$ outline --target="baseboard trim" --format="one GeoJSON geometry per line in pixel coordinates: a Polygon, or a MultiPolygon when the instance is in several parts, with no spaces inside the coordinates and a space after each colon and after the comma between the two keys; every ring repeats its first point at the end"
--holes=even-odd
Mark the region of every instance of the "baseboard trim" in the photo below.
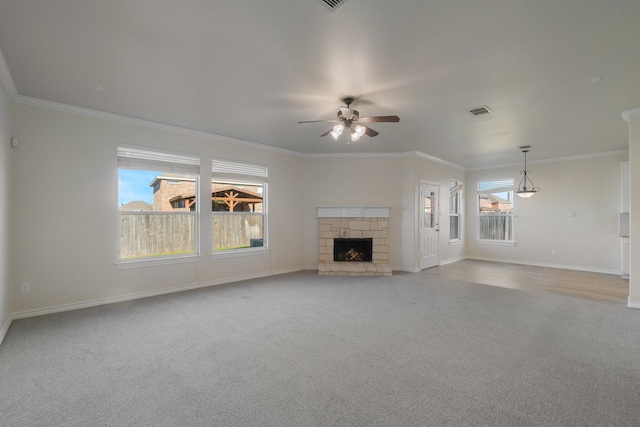
{"type": "MultiPolygon", "coordinates": [[[[27,318],[93,307],[151,297],[180,292],[201,288],[254,279],[300,271],[305,268],[289,268],[249,275],[237,276],[210,281],[193,283],[191,284],[156,290],[118,296],[96,299],[73,303],[12,313],[10,317],[11,320],[27,318]]],[[[5,326],[8,331],[8,325],[5,326]]],[[[4,328],[0,332],[5,331],[4,328]]]]}
{"type": "Polygon", "coordinates": [[[3,326],[0,330],[0,345],[2,345],[2,343],[11,325],[13,320],[13,316],[11,315],[10,314],[3,326]]]}
{"type": "Polygon", "coordinates": [[[271,271],[258,273],[249,275],[237,276],[210,281],[205,282],[201,282],[199,287],[207,287],[239,282],[273,276],[291,273],[305,270],[304,267],[294,268],[282,269],[271,271]]]}
{"type": "Polygon", "coordinates": [[[590,268],[582,266],[576,266],[560,264],[541,263],[507,259],[491,258],[487,257],[467,256],[466,259],[495,262],[516,264],[532,266],[553,268],[573,270],[606,274],[621,275],[621,271],[617,270],[604,269],[594,268],[590,268]]]}
{"type": "Polygon", "coordinates": [[[21,319],[45,315],[94,307],[104,305],[128,301],[162,295],[172,293],[196,289],[202,286],[197,283],[175,287],[118,296],[83,301],[75,303],[65,304],[38,309],[29,310],[13,313],[13,319],[21,319]]]}
{"type": "Polygon", "coordinates": [[[271,273],[271,275],[279,275],[293,273],[303,271],[307,270],[306,269],[305,267],[296,267],[294,268],[290,268],[274,270],[271,273]]]}
{"type": "Polygon", "coordinates": [[[400,271],[408,273],[417,273],[421,271],[419,268],[415,267],[399,267],[395,268],[394,266],[393,271],[400,271]]]}
{"type": "Polygon", "coordinates": [[[441,261],[439,265],[441,266],[461,261],[467,258],[468,257],[462,256],[461,257],[457,257],[448,259],[443,261],[441,261]]]}
{"type": "Polygon", "coordinates": [[[632,302],[630,297],[628,297],[628,302],[627,307],[630,308],[636,309],[640,309],[640,302],[636,303],[637,302],[632,302]]]}

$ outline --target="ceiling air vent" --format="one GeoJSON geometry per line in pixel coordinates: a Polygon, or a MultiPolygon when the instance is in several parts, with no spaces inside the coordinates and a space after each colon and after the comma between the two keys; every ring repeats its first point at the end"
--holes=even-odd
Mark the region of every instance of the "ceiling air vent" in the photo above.
{"type": "Polygon", "coordinates": [[[493,111],[486,106],[486,105],[481,107],[470,110],[470,114],[471,113],[476,116],[490,113],[493,111]]]}
{"type": "Polygon", "coordinates": [[[346,0],[319,0],[325,7],[332,11],[336,9],[343,4],[346,0]]]}

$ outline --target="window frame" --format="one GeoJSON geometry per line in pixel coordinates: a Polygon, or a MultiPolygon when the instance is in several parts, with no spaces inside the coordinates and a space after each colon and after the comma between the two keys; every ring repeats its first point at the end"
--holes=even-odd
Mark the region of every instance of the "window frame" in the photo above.
{"type": "Polygon", "coordinates": [[[459,244],[463,243],[463,231],[464,227],[462,226],[463,216],[463,189],[464,185],[462,181],[458,179],[450,179],[449,206],[449,218],[450,216],[449,225],[450,228],[449,233],[449,244],[459,244]],[[458,218],[457,223],[457,238],[452,238],[451,219],[454,216],[458,218]],[[453,193],[457,195],[456,200],[456,208],[457,212],[452,212],[451,206],[453,193]],[[451,185],[454,182],[458,184],[452,188],[451,185]]]}
{"type": "Polygon", "coordinates": [[[268,169],[265,165],[243,161],[220,158],[213,158],[211,164],[211,184],[226,184],[244,186],[262,186],[262,212],[241,211],[237,212],[221,211],[211,211],[211,259],[216,259],[256,255],[266,253],[269,249],[268,228],[268,169]],[[214,221],[216,216],[228,216],[230,215],[258,215],[262,216],[262,233],[263,245],[259,247],[247,247],[228,249],[215,249],[214,221]]]}
{"type": "Polygon", "coordinates": [[[514,205],[514,178],[500,178],[498,179],[486,179],[478,180],[477,184],[476,203],[476,217],[477,215],[476,226],[477,230],[476,235],[476,241],[480,244],[497,245],[512,246],[516,246],[516,241],[514,205]],[[485,239],[481,238],[481,227],[480,222],[482,217],[501,217],[503,216],[510,219],[511,237],[509,240],[504,239],[500,240],[496,239],[485,239]],[[481,214],[481,195],[485,194],[506,193],[510,194],[510,198],[511,210],[505,215],[501,215],[481,214]],[[482,183],[492,183],[498,183],[503,185],[487,189],[480,189],[482,183]]]}
{"type": "MultiPolygon", "coordinates": [[[[192,153],[183,153],[150,147],[146,147],[124,144],[117,144],[117,169],[157,171],[168,173],[184,173],[193,176],[195,184],[196,207],[194,211],[179,211],[173,212],[159,211],[131,212],[118,210],[119,230],[119,241],[117,245],[116,268],[123,269],[179,263],[193,262],[201,260],[200,251],[200,219],[198,198],[200,185],[200,156],[192,153]],[[172,255],[142,256],[130,258],[122,258],[122,215],[149,215],[151,214],[163,216],[184,215],[193,216],[194,229],[193,234],[193,253],[172,255]]],[[[120,183],[118,182],[118,195],[120,192],[120,183]]]]}

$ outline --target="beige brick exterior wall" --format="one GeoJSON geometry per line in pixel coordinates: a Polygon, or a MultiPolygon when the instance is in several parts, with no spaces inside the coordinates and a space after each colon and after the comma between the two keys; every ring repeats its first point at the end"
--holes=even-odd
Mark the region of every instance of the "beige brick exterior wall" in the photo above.
{"type": "Polygon", "coordinates": [[[165,212],[174,212],[177,210],[188,210],[186,209],[173,209],[169,200],[173,197],[183,195],[183,196],[195,194],[196,185],[195,181],[189,181],[181,180],[176,183],[162,179],[158,190],[154,194],[154,211],[165,212]]]}
{"type": "Polygon", "coordinates": [[[392,271],[388,263],[389,259],[388,218],[318,218],[319,256],[318,275],[358,275],[381,276],[392,276],[392,271]],[[335,238],[373,238],[373,247],[372,262],[333,262],[333,247],[335,238]]]}
{"type": "MultiPolygon", "coordinates": [[[[183,178],[177,178],[173,179],[161,178],[158,187],[158,191],[154,191],[154,196],[153,207],[155,212],[166,212],[187,211],[190,209],[184,208],[172,208],[170,200],[177,196],[185,196],[194,195],[196,190],[196,184],[194,179],[190,181],[183,178]],[[173,182],[177,180],[179,182],[173,182]]],[[[212,192],[219,190],[222,188],[228,188],[230,184],[226,184],[212,183],[212,192]]],[[[261,186],[251,186],[243,185],[242,188],[253,192],[257,194],[261,186]]],[[[255,203],[255,212],[263,212],[263,203],[255,203]]]]}

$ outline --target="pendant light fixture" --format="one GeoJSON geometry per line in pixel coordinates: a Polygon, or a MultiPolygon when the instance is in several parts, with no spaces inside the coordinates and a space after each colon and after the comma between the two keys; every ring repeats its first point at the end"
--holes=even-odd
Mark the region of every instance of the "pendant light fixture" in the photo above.
{"type": "Polygon", "coordinates": [[[522,170],[523,177],[518,187],[515,191],[518,196],[524,198],[528,198],[540,191],[540,187],[535,187],[533,183],[528,176],[531,171],[527,170],[527,166],[526,157],[528,151],[530,150],[531,146],[527,145],[528,146],[521,146],[519,147],[524,154],[525,158],[525,164],[523,172],[522,170]]]}

